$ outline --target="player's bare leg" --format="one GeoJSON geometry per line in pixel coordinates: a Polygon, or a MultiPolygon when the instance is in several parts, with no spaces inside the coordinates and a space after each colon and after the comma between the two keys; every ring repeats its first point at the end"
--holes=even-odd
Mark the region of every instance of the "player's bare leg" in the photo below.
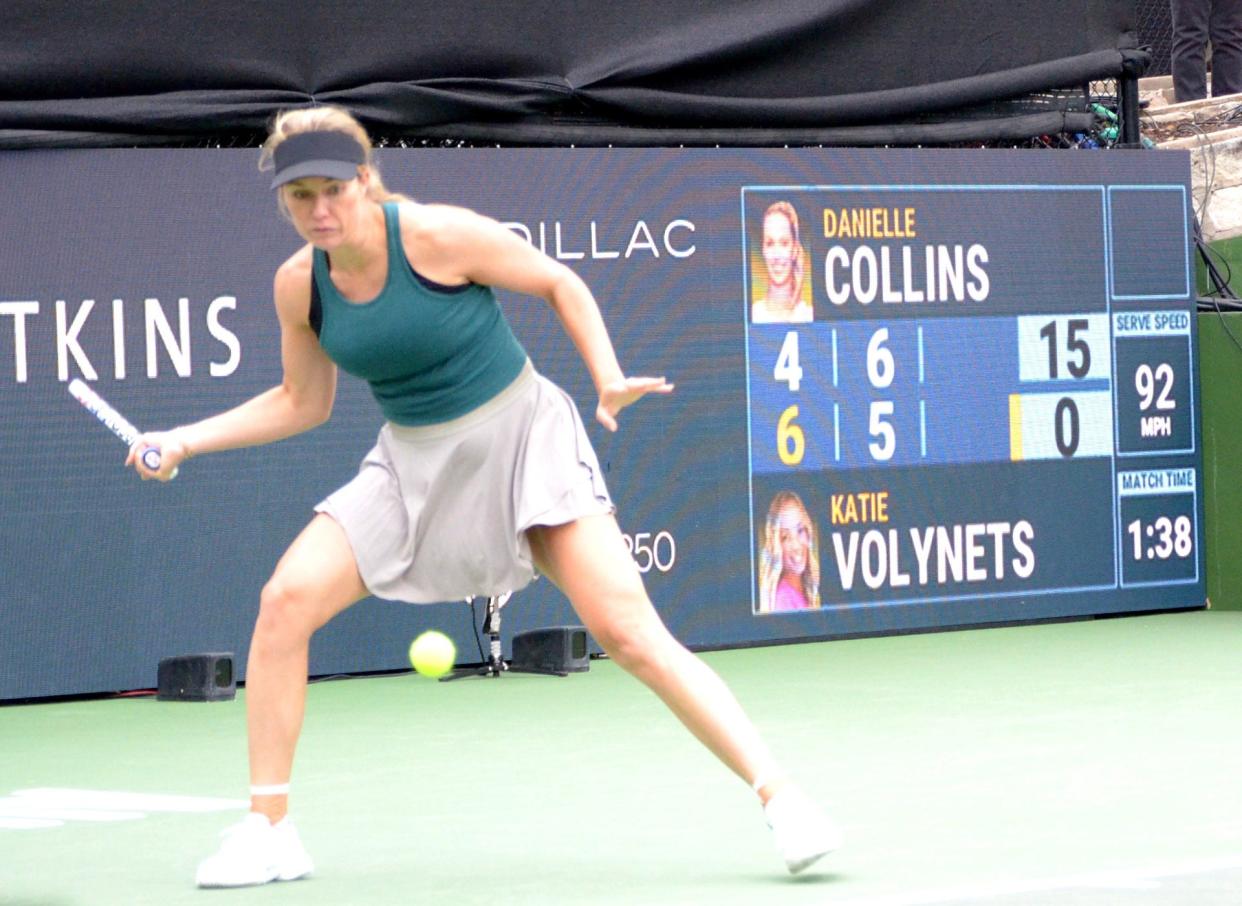
{"type": "Polygon", "coordinates": [[[246,688],[251,780],[251,812],[238,824],[228,830],[218,851],[199,864],[196,883],[204,887],[237,887],[305,877],[314,869],[288,816],[288,788],[294,753],[303,720],[310,636],[336,614],[367,594],[343,530],[329,516],[316,516],[285,553],[263,591],[249,655],[246,688]]]}
{"type": "MultiPolygon", "coordinates": [[[[723,681],[704,662],[689,652],[668,631],[650,601],[613,516],[593,516],[563,526],[540,526],[529,532],[539,568],[566,594],[584,624],[608,656],[651,688],[699,740],[744,781],[752,783],[771,767],[771,756],[748,717],[723,681]]],[[[760,789],[761,798],[776,790],[760,789]]],[[[780,781],[772,776],[771,786],[780,781]]]]}
{"type": "MultiPolygon", "coordinates": [[[[344,530],[330,517],[319,513],[284,553],[262,593],[247,663],[246,692],[251,784],[256,787],[277,786],[289,783],[296,744],[303,721],[307,683],[309,642],[312,635],[335,615],[367,595],[344,530]]],[[[287,813],[287,794],[252,795],[252,810],[265,814],[274,824],[287,813]]]]}
{"type": "Polygon", "coordinates": [[[539,568],[566,594],[587,629],[610,657],[654,691],[692,733],[732,771],[755,788],[767,812],[790,871],[799,871],[840,844],[837,832],[794,788],[781,797],[786,781],[746,713],[718,675],[671,636],[650,601],[613,516],[594,516],[561,526],[539,527],[528,532],[539,568]],[[783,829],[775,819],[775,812],[781,812],[783,829]]]}

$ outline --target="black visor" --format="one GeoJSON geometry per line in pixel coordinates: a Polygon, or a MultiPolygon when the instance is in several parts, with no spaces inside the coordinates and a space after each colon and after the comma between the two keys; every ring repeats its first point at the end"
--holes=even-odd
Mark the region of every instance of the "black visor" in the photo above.
{"type": "Polygon", "coordinates": [[[276,147],[273,156],[276,171],[270,188],[275,189],[284,184],[303,177],[321,177],[342,180],[352,179],[357,176],[357,167],[365,162],[366,156],[363,146],[349,134],[338,131],[315,131],[293,134],[276,147]]]}

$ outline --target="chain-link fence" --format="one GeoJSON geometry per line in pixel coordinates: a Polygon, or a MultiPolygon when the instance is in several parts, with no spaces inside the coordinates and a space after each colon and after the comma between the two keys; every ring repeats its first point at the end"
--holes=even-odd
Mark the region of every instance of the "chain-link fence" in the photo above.
{"type": "Polygon", "coordinates": [[[1170,59],[1172,36],[1171,5],[1169,0],[1136,0],[1136,24],[1141,44],[1150,47],[1153,59],[1146,75],[1167,75],[1171,72],[1170,59]]]}

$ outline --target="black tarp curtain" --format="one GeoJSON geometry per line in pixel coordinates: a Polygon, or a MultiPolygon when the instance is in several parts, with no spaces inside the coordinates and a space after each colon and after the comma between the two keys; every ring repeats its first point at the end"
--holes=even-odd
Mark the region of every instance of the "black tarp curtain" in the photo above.
{"type": "Polygon", "coordinates": [[[407,0],[364,0],[354,3],[313,0],[9,0],[0,6],[0,147],[140,145],[262,130],[277,109],[313,103],[341,103],[382,133],[520,144],[672,144],[885,143],[932,124],[954,140],[1054,131],[1060,111],[954,118],[953,110],[1114,77],[1143,65],[1134,32],[1134,0],[1035,0],[1019,3],[970,0],[499,0],[446,4],[407,0]]]}

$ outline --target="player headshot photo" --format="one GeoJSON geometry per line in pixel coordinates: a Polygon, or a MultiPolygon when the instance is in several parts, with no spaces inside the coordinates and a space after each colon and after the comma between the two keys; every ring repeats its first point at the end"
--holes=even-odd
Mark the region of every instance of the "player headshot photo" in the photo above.
{"type": "Polygon", "coordinates": [[[759,599],[757,613],[790,612],[820,608],[818,536],[808,511],[800,497],[791,491],[781,491],[774,496],[762,527],[759,542],[759,599]]]}
{"type": "Polygon", "coordinates": [[[751,323],[808,323],[814,319],[810,282],[805,279],[807,254],[801,242],[799,220],[796,210],[788,201],[779,201],[769,206],[764,213],[758,247],[751,255],[751,323]]]}

